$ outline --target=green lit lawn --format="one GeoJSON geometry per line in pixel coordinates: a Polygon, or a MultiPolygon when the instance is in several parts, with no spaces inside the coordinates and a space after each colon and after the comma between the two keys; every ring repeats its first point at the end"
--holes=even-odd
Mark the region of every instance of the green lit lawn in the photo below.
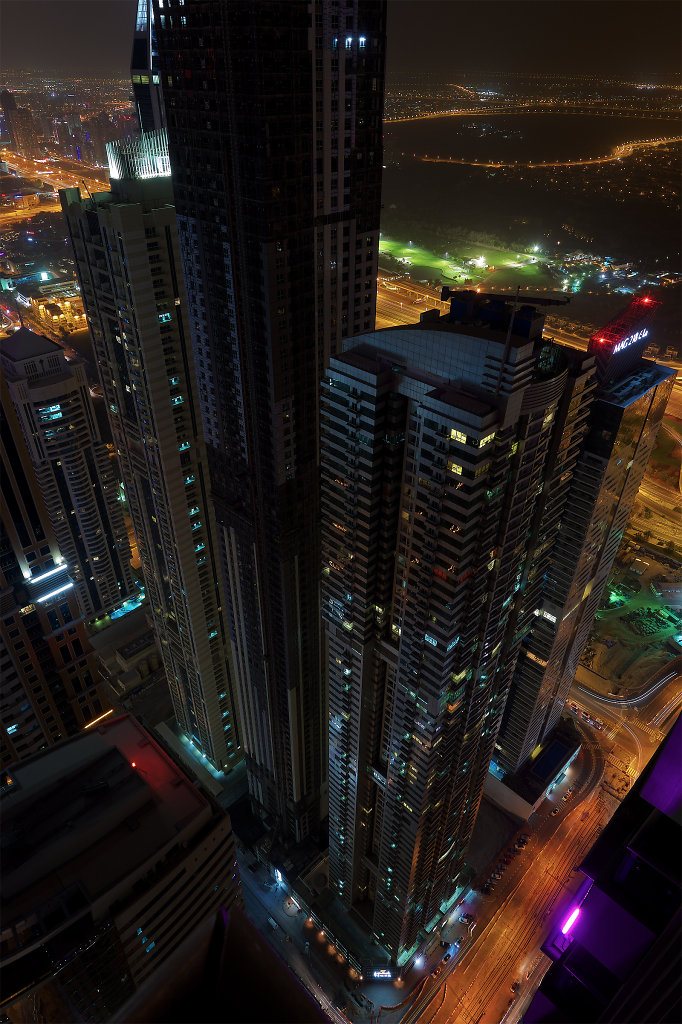
{"type": "Polygon", "coordinates": [[[379,245],[379,250],[403,262],[404,269],[417,279],[440,277],[444,283],[461,283],[468,278],[476,285],[491,287],[542,285],[551,286],[553,282],[539,264],[533,261],[534,257],[509,250],[494,249],[484,245],[454,242],[452,252],[440,255],[422,247],[403,243],[382,236],[379,245]],[[471,266],[467,261],[481,258],[486,266],[481,267],[471,266]]]}

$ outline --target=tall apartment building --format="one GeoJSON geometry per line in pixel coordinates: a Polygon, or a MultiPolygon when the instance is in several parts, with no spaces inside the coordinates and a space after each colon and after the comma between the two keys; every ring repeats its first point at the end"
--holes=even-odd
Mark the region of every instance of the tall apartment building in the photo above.
{"type": "Polygon", "coordinates": [[[605,327],[593,334],[588,349],[596,361],[598,385],[586,435],[560,526],[559,542],[555,547],[543,589],[542,610],[522,647],[494,758],[501,770],[515,772],[556,724],[569,693],[649,459],[675,379],[675,371],[642,358],[643,349],[650,343],[651,322],[656,303],[648,298],[637,298],[605,327]]]}
{"type": "Polygon", "coordinates": [[[156,47],[154,20],[150,0],[138,0],[136,22],[131,58],[131,75],[134,103],[141,131],[150,132],[165,126],[165,115],[156,47]]]}
{"type": "Polygon", "coordinates": [[[61,553],[6,385],[0,377],[0,471],[2,482],[0,497],[0,733],[0,768],[4,768],[82,729],[111,710],[111,703],[98,673],[68,566],[61,553]]]}
{"type": "Polygon", "coordinates": [[[39,1013],[43,1021],[107,1021],[130,998],[206,919],[241,902],[241,892],[230,819],[133,717],[121,716],[18,764],[0,789],[3,823],[3,878],[0,956],[3,980],[0,1008],[9,1020],[22,1020],[39,1013]]]}
{"type": "Polygon", "coordinates": [[[221,528],[250,792],[253,805],[285,836],[295,839],[316,833],[326,812],[326,694],[319,611],[318,389],[327,360],[344,338],[374,325],[381,178],[385,8],[384,0],[284,0],[280,2],[217,0],[188,4],[154,1],[153,7],[192,337],[217,516],[221,528]]]}
{"type": "Polygon", "coordinates": [[[217,540],[190,339],[186,293],[184,289],[164,129],[109,145],[111,191],[84,198],[78,189],[65,189],[61,195],[87,314],[134,530],[138,541],[146,589],[172,695],[176,719],[187,736],[218,769],[230,769],[242,758],[235,704],[232,660],[217,540]]]}
{"type": "Polygon", "coordinates": [[[116,610],[137,590],[130,563],[131,552],[118,492],[119,481],[96,421],[83,363],[79,360],[67,361],[64,351],[57,343],[22,327],[9,338],[0,339],[0,363],[47,506],[60,551],[67,562],[81,608],[89,620],[116,610]]]}
{"type": "Polygon", "coordinates": [[[3,109],[3,118],[6,129],[10,137],[10,147],[16,152],[26,157],[36,157],[43,156],[38,142],[38,135],[31,111],[27,108],[17,107],[16,101],[13,94],[6,89],[0,95],[0,103],[3,109]]]}
{"type": "Polygon", "coordinates": [[[350,339],[330,362],[323,389],[321,441],[322,489],[323,612],[329,644],[330,883],[343,902],[363,914],[375,938],[403,966],[455,898],[518,652],[541,604],[541,587],[585,427],[594,388],[594,359],[542,339],[543,316],[528,305],[516,311],[502,301],[461,292],[445,317],[431,310],[413,327],[393,328],[350,339]]]}

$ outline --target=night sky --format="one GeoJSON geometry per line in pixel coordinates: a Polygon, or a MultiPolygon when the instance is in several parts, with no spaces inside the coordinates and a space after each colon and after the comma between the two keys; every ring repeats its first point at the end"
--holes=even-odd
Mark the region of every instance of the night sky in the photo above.
{"type": "MultiPolygon", "coordinates": [[[[389,0],[388,41],[388,73],[449,75],[454,72],[483,72],[498,71],[614,75],[639,81],[656,74],[669,76],[681,70],[682,5],[676,0],[389,0]]],[[[2,0],[0,65],[8,70],[30,67],[56,71],[126,75],[137,0],[2,0]]]]}

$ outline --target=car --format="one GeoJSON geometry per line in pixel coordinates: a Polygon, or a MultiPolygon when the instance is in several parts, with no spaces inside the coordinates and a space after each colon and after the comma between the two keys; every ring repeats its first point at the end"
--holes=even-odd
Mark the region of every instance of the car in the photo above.
{"type": "Polygon", "coordinates": [[[440,947],[448,949],[450,945],[450,943],[445,940],[441,940],[440,943],[440,947]]]}
{"type": "Polygon", "coordinates": [[[451,958],[452,954],[448,952],[443,957],[441,962],[444,964],[448,962],[451,958]]]}
{"type": "Polygon", "coordinates": [[[576,786],[572,785],[568,787],[567,791],[568,793],[572,793],[574,791],[575,787],[576,786]]]}
{"type": "Polygon", "coordinates": [[[570,794],[569,793],[565,793],[562,798],[562,801],[566,801],[570,798],[570,794]]]}
{"type": "Polygon", "coordinates": [[[439,965],[431,972],[431,976],[434,978],[438,977],[441,972],[443,966],[439,965]]]}
{"type": "Polygon", "coordinates": [[[501,878],[502,877],[500,872],[495,872],[492,877],[496,880],[500,880],[501,878]]]}
{"type": "Polygon", "coordinates": [[[559,807],[555,807],[552,811],[550,816],[554,816],[558,814],[560,809],[559,807]]]}
{"type": "Polygon", "coordinates": [[[516,992],[520,986],[520,983],[517,979],[511,986],[511,990],[512,992],[516,992]]]}

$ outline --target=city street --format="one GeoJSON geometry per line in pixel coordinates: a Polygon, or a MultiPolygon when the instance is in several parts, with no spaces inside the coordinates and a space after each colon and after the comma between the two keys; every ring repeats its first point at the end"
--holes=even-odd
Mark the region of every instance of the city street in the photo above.
{"type": "Polygon", "coordinates": [[[102,168],[95,168],[69,160],[55,157],[39,160],[23,157],[7,149],[1,149],[0,157],[10,169],[18,171],[21,176],[30,181],[46,182],[55,189],[77,186],[81,187],[84,179],[88,189],[93,192],[108,189],[108,172],[102,168]]]}

